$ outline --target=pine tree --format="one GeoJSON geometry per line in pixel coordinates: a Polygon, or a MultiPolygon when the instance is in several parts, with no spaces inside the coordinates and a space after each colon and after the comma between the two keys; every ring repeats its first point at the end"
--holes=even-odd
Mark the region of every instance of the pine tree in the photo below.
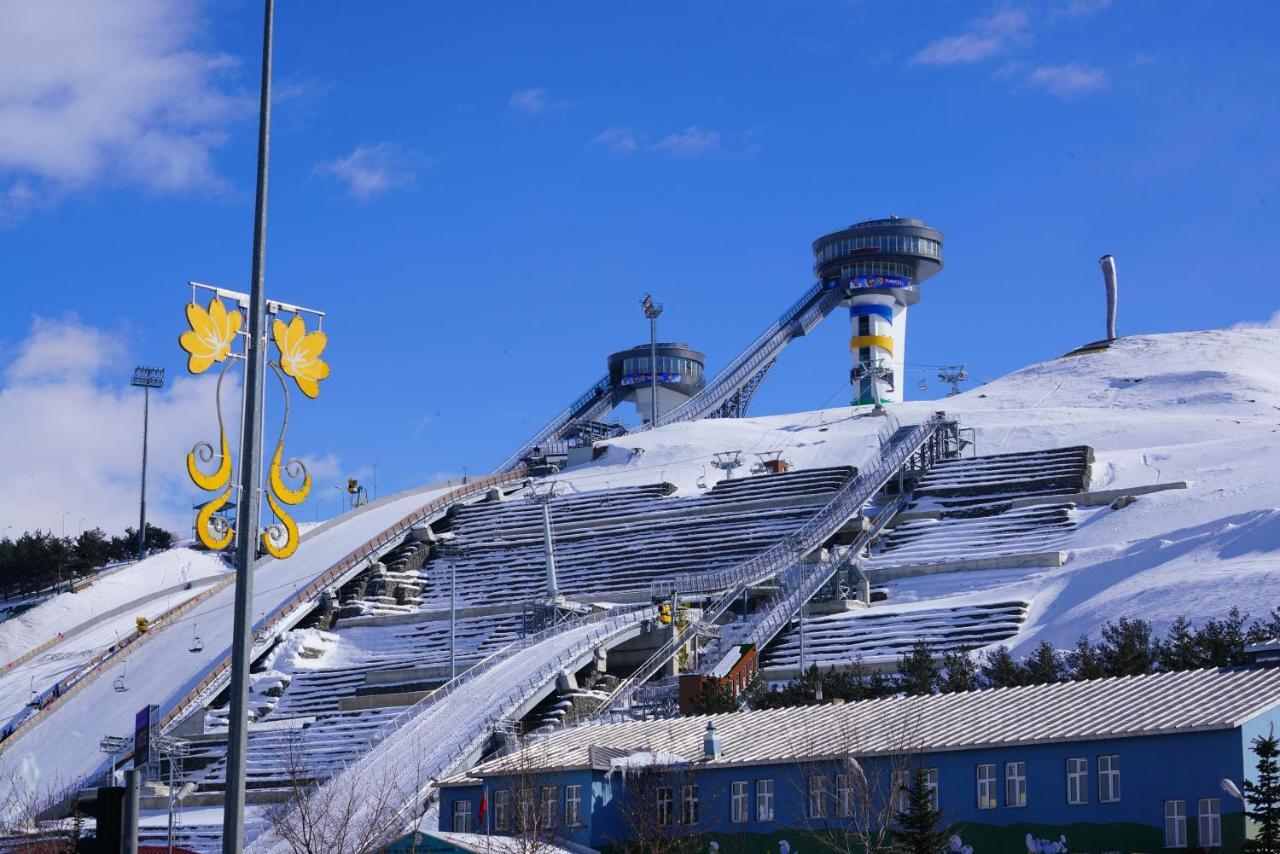
{"type": "Polygon", "coordinates": [[[979,685],[977,665],[968,650],[957,650],[944,653],[942,661],[943,674],[941,678],[940,690],[944,693],[969,691],[978,689],[979,685]]]}
{"type": "Polygon", "coordinates": [[[916,641],[909,653],[900,657],[898,667],[901,691],[909,695],[931,695],[940,680],[937,666],[934,661],[933,651],[928,642],[922,639],[916,641]]]}
{"type": "Polygon", "coordinates": [[[1077,642],[1075,650],[1070,653],[1068,657],[1071,675],[1074,680],[1083,680],[1101,678],[1106,675],[1104,666],[1096,648],[1091,644],[1087,635],[1082,635],[1077,642]]]}
{"type": "Polygon", "coordinates": [[[895,850],[910,854],[939,854],[948,844],[949,830],[942,826],[942,812],[933,807],[931,790],[927,785],[926,769],[918,768],[914,772],[912,784],[907,790],[907,809],[897,814],[898,829],[895,835],[895,850]]]}
{"type": "Polygon", "coordinates": [[[1252,742],[1253,750],[1258,757],[1256,782],[1247,780],[1243,783],[1244,798],[1247,804],[1246,815],[1257,823],[1257,836],[1245,842],[1243,850],[1268,854],[1280,854],[1280,739],[1275,735],[1274,725],[1267,736],[1256,736],[1252,742]]]}
{"type": "Polygon", "coordinates": [[[1032,654],[1025,662],[1022,668],[1023,674],[1023,681],[1027,684],[1045,684],[1054,683],[1062,680],[1064,676],[1064,669],[1056,651],[1051,643],[1043,640],[1035,649],[1032,654]]]}
{"type": "Polygon", "coordinates": [[[982,677],[987,686],[994,688],[1013,687],[1022,684],[1020,668],[1017,663],[1012,657],[1007,647],[1000,645],[993,650],[984,654],[984,658],[981,668],[982,677]]]}
{"type": "Polygon", "coordinates": [[[1166,634],[1165,640],[1159,645],[1158,658],[1161,668],[1167,671],[1175,671],[1193,669],[1201,666],[1202,658],[1196,632],[1190,622],[1182,615],[1174,620],[1166,634]]]}
{"type": "Polygon", "coordinates": [[[1105,624],[1102,629],[1102,641],[1098,648],[1107,676],[1117,676],[1144,675],[1153,672],[1157,653],[1157,644],[1154,639],[1151,624],[1144,620],[1121,617],[1118,622],[1105,624]]]}

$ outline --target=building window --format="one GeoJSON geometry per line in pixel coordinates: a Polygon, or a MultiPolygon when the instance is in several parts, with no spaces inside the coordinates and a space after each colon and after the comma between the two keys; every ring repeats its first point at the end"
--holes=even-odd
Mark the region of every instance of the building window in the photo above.
{"type": "Polygon", "coordinates": [[[1216,798],[1203,798],[1198,800],[1198,839],[1201,847],[1216,847],[1221,846],[1221,827],[1220,800],[1216,798]]]}
{"type": "Polygon", "coordinates": [[[698,784],[689,784],[682,787],[681,813],[681,824],[688,826],[698,824],[698,784]]]}
{"type": "Polygon", "coordinates": [[[453,807],[453,831],[456,833],[467,833],[471,831],[471,816],[472,802],[468,799],[461,799],[454,802],[453,807]]]}
{"type": "Polygon", "coordinates": [[[1082,805],[1088,803],[1087,786],[1088,767],[1086,758],[1069,758],[1066,760],[1067,766],[1067,803],[1071,805],[1082,805]]]}
{"type": "Polygon", "coordinates": [[[853,803],[854,799],[852,777],[849,773],[836,776],[837,809],[840,817],[849,817],[853,815],[853,803]]]}
{"type": "Polygon", "coordinates": [[[1164,848],[1180,848],[1186,846],[1186,824],[1185,801],[1181,800],[1165,800],[1164,805],[1164,848]]]}
{"type": "Polygon", "coordinates": [[[1120,776],[1120,764],[1118,755],[1104,755],[1098,757],[1099,793],[1099,801],[1104,803],[1117,802],[1121,799],[1120,776]]]}
{"type": "Polygon", "coordinates": [[[774,781],[770,779],[756,780],[756,819],[763,822],[774,820],[774,781]]]}
{"type": "Polygon", "coordinates": [[[731,823],[746,823],[748,819],[748,781],[733,781],[731,785],[731,823]]]}
{"type": "Polygon", "coordinates": [[[511,791],[506,789],[501,789],[494,792],[494,818],[495,828],[500,831],[510,831],[511,817],[511,791]]]}
{"type": "Polygon", "coordinates": [[[544,786],[541,790],[542,827],[550,829],[558,826],[558,807],[560,795],[558,786],[544,786]]]}
{"type": "Polygon", "coordinates": [[[904,769],[891,772],[891,797],[896,796],[896,812],[905,813],[909,811],[909,793],[911,782],[911,773],[904,769]]]}
{"type": "Polygon", "coordinates": [[[995,764],[978,764],[976,770],[977,809],[994,809],[998,806],[995,794],[995,764]]]}
{"type": "Polygon", "coordinates": [[[827,781],[826,775],[811,775],[808,780],[808,818],[822,818],[826,817],[827,781]]]}
{"type": "Polygon", "coordinates": [[[656,792],[656,805],[657,819],[659,826],[668,826],[672,824],[672,789],[669,787],[657,787],[656,792]]]}
{"type": "Polygon", "coordinates": [[[518,805],[520,826],[519,830],[524,832],[531,831],[536,827],[534,797],[532,789],[528,787],[522,787],[518,796],[518,805]]]}
{"type": "Polygon", "coordinates": [[[923,783],[928,794],[929,798],[930,809],[936,811],[939,809],[939,791],[938,787],[939,779],[938,768],[928,768],[923,770],[923,783]]]}
{"type": "Polygon", "coordinates": [[[1005,763],[1005,807],[1025,807],[1027,803],[1027,790],[1026,765],[1024,761],[1005,763]]]}
{"type": "Polygon", "coordinates": [[[565,787],[565,826],[575,827],[582,825],[581,814],[581,785],[570,785],[565,787]]]}

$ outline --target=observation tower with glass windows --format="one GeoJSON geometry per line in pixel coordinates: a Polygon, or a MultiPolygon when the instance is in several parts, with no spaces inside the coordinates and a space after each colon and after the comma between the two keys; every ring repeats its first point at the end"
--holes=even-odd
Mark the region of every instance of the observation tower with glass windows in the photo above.
{"type": "Polygon", "coordinates": [[[850,311],[853,405],[899,402],[903,399],[907,309],[921,299],[919,285],[942,268],[942,233],[919,220],[892,216],[886,219],[868,220],[820,237],[813,244],[815,273],[826,288],[843,290],[850,311]]]}
{"type": "MultiPolygon", "coordinates": [[[[657,371],[657,401],[659,413],[669,412],[704,388],[704,354],[682,343],[656,343],[657,371]]],[[[651,369],[651,346],[646,344],[611,354],[608,359],[609,378],[617,402],[628,401],[635,403],[638,414],[646,422],[653,421],[653,373],[651,369]]]]}

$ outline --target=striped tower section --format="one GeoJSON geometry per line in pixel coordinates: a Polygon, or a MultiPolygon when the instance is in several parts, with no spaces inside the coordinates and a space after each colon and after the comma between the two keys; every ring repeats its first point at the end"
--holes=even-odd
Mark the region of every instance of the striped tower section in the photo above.
{"type": "Polygon", "coordinates": [[[899,379],[902,371],[898,366],[903,357],[896,352],[901,349],[902,337],[895,328],[895,314],[905,314],[905,307],[899,305],[894,296],[887,294],[863,294],[853,298],[850,305],[851,334],[850,347],[855,389],[854,405],[868,405],[901,401],[899,379]],[[880,378],[868,369],[878,365],[890,370],[891,375],[880,378]]]}

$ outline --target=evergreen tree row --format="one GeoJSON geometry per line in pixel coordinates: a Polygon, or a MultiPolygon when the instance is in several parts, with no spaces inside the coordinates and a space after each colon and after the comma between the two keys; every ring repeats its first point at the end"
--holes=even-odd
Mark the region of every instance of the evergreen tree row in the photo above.
{"type": "MultiPolygon", "coordinates": [[[[90,574],[106,564],[130,559],[137,556],[137,530],[128,527],[123,534],[109,537],[99,528],[83,531],[78,537],[63,537],[39,530],[24,533],[15,539],[0,538],[0,594],[4,599],[36,592],[67,581],[90,574]]],[[[148,551],[164,550],[173,543],[173,534],[149,524],[146,528],[146,547],[148,551]]]]}
{"type": "Polygon", "coordinates": [[[1030,655],[1016,659],[1004,645],[977,656],[966,650],[945,651],[940,655],[927,641],[918,641],[908,653],[900,657],[896,674],[870,670],[858,658],[847,669],[822,671],[815,665],[784,687],[770,691],[758,679],[749,701],[754,709],[814,704],[829,699],[860,700],[903,694],[918,695],[1015,686],[1246,664],[1245,646],[1280,637],[1280,606],[1262,620],[1250,620],[1235,607],[1223,619],[1206,621],[1198,628],[1185,618],[1177,618],[1163,637],[1156,636],[1149,621],[1125,618],[1103,625],[1097,643],[1084,634],[1071,650],[1058,650],[1046,641],[1038,645],[1030,655]]]}

